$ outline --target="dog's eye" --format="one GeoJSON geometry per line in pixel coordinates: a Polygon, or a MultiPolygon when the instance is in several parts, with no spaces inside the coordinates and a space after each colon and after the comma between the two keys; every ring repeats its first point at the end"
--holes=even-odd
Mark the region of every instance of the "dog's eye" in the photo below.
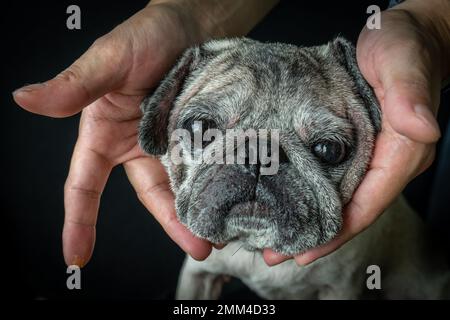
{"type": "Polygon", "coordinates": [[[329,164],[338,164],[344,159],[345,155],[345,147],[342,143],[335,141],[321,141],[312,146],[312,150],[315,155],[322,161],[329,164]]]}
{"type": "Polygon", "coordinates": [[[217,128],[217,124],[214,120],[210,119],[193,119],[195,120],[190,120],[186,121],[183,125],[183,128],[189,131],[192,141],[195,142],[195,136],[198,136],[197,141],[201,141],[202,143],[202,148],[206,147],[209,144],[213,141],[214,141],[214,136],[211,141],[203,141],[203,134],[208,130],[217,128]]]}

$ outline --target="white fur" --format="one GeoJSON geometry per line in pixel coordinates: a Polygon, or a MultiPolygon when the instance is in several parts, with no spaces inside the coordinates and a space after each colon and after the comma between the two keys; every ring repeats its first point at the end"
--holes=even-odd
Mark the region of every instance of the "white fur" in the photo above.
{"type": "Polygon", "coordinates": [[[448,288],[450,276],[443,260],[431,258],[432,254],[426,247],[426,238],[424,225],[415,212],[408,206],[403,198],[399,198],[383,215],[376,223],[335,252],[304,267],[298,266],[293,259],[273,267],[266,266],[260,251],[250,252],[244,249],[239,242],[232,242],[220,251],[215,249],[203,263],[187,257],[180,276],[177,292],[177,299],[218,299],[224,280],[224,274],[239,278],[251,289],[260,296],[267,299],[359,299],[366,289],[367,267],[374,264],[381,267],[381,284],[380,297],[388,299],[433,299],[442,298],[448,288]]]}

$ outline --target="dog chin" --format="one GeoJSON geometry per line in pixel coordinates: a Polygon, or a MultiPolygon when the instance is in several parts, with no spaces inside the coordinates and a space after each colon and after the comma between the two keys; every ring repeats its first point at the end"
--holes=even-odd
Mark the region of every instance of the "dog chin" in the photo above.
{"type": "Polygon", "coordinates": [[[270,217],[270,210],[265,206],[259,202],[255,201],[249,201],[247,202],[239,203],[233,206],[225,219],[225,227],[223,231],[224,236],[228,241],[237,240],[242,242],[244,248],[250,251],[271,247],[273,244],[276,233],[276,227],[273,220],[270,217]]]}
{"type": "Polygon", "coordinates": [[[215,243],[225,243],[238,240],[248,244],[248,248],[254,248],[252,249],[262,248],[269,243],[268,235],[273,235],[274,229],[273,222],[271,222],[269,209],[265,206],[256,201],[246,201],[232,205],[228,212],[224,214],[224,218],[214,222],[208,219],[214,215],[207,210],[202,211],[199,215],[194,218],[188,219],[187,228],[197,236],[215,243]]]}
{"type": "Polygon", "coordinates": [[[225,219],[217,224],[209,223],[205,223],[205,217],[209,213],[205,211],[195,219],[190,219],[186,226],[193,234],[200,238],[210,241],[211,243],[224,244],[234,241],[238,241],[242,244],[240,248],[250,251],[257,251],[266,248],[270,248],[280,253],[292,255],[301,252],[304,248],[298,247],[298,243],[294,244],[283,243],[278,237],[278,231],[279,227],[273,218],[273,214],[268,207],[257,201],[248,201],[234,204],[227,214],[225,219]]]}

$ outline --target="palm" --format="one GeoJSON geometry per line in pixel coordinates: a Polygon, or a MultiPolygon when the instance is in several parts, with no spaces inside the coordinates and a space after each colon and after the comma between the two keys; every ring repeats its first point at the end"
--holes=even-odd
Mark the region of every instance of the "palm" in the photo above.
{"type": "Polygon", "coordinates": [[[83,144],[88,148],[106,160],[112,165],[116,165],[133,159],[142,155],[138,148],[136,139],[137,129],[140,113],[137,107],[139,96],[134,97],[126,97],[119,94],[108,94],[94,102],[83,110],[81,119],[78,143],[83,144]],[[117,100],[121,100],[119,105],[117,100]]]}

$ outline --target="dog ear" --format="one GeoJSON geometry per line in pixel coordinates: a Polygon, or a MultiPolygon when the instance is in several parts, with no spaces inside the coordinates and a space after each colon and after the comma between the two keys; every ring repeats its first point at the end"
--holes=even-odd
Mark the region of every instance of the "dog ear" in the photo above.
{"type": "Polygon", "coordinates": [[[142,102],[140,106],[143,114],[138,131],[138,138],[141,148],[147,153],[153,155],[162,155],[166,153],[168,145],[168,127],[170,114],[176,99],[181,92],[190,73],[194,70],[199,59],[199,47],[194,47],[186,50],[175,65],[160,83],[154,92],[148,95],[142,102]]]}
{"type": "Polygon", "coordinates": [[[342,179],[340,185],[341,198],[344,204],[350,201],[351,197],[366,173],[368,165],[371,160],[376,136],[381,129],[381,113],[378,101],[372,89],[363,77],[359,69],[357,64],[355,47],[351,43],[345,39],[338,37],[330,44],[332,54],[341,66],[343,66],[347,73],[350,77],[354,87],[352,91],[360,98],[363,104],[364,108],[356,107],[349,105],[349,111],[347,115],[354,127],[356,139],[354,153],[351,164],[342,179]]]}
{"type": "Polygon", "coordinates": [[[381,130],[381,113],[378,101],[372,89],[362,75],[358,67],[355,48],[353,44],[347,40],[341,37],[337,37],[331,44],[336,57],[341,65],[343,66],[351,77],[356,87],[357,91],[364,103],[372,123],[377,133],[381,130]]]}

